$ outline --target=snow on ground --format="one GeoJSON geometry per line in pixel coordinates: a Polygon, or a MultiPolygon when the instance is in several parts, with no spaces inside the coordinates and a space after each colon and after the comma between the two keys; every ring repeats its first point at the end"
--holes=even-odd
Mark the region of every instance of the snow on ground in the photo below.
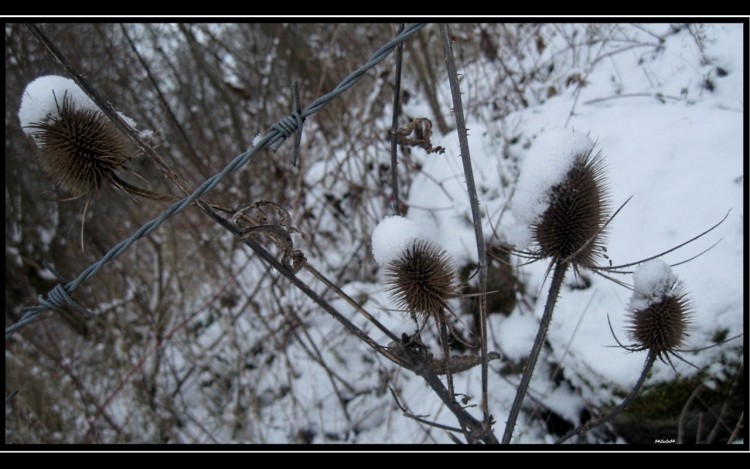
{"type": "MultiPolygon", "coordinates": [[[[503,182],[513,178],[513,158],[518,158],[522,167],[535,146],[535,137],[563,127],[588,135],[604,155],[605,174],[614,210],[633,196],[609,226],[606,247],[614,266],[654,256],[700,234],[729,214],[724,223],[704,237],[663,257],[671,265],[691,258],[720,241],[708,253],[672,269],[684,284],[695,313],[687,349],[711,345],[713,335],[723,330],[731,337],[743,331],[742,297],[743,221],[743,151],[742,32],[741,25],[707,24],[702,53],[686,30],[668,35],[670,25],[650,24],[647,29],[666,38],[661,48],[634,48],[607,55],[583,72],[585,83],[578,94],[575,85],[544,102],[507,116],[521,138],[503,154],[495,129],[479,116],[467,114],[471,155],[482,210],[485,239],[505,238],[515,222],[508,214],[512,188],[503,182]]],[[[646,353],[628,353],[617,347],[607,319],[622,343],[627,343],[626,322],[630,291],[602,278],[591,276],[592,286],[584,290],[564,287],[549,330],[550,354],[540,360],[560,364],[582,398],[590,404],[604,405],[634,384],[642,368],[646,353]]],[[[410,187],[408,217],[421,225],[431,225],[450,254],[460,263],[476,260],[476,251],[457,138],[454,133],[433,136],[433,144],[446,147],[446,155],[424,157],[423,170],[410,187]]],[[[530,294],[539,297],[531,311],[521,307],[507,318],[490,317],[497,345],[512,359],[531,349],[529,321],[541,317],[546,291],[546,263],[539,262],[518,268],[530,294]]],[[[697,353],[684,352],[684,357],[699,367],[714,363],[722,355],[734,360],[740,359],[741,339],[697,353]]],[[[491,383],[492,411],[498,418],[500,432],[515,387],[491,383]]],[[[458,379],[457,388],[466,388],[478,400],[478,374],[470,372],[458,379]]],[[[658,363],[646,385],[676,377],[668,366],[658,363]]],[[[414,101],[407,106],[409,115],[430,116],[427,103],[414,101]]],[[[547,388],[547,394],[538,396],[552,407],[561,398],[547,388]]],[[[689,376],[695,372],[688,364],[676,363],[677,373],[689,376]]],[[[538,368],[531,385],[546,389],[538,368]]],[[[431,396],[419,400],[424,412],[430,412],[431,396]]],[[[517,441],[535,442],[532,429],[517,441]]],[[[632,284],[632,276],[619,276],[620,280],[632,284]]],[[[476,75],[468,65],[465,76],[476,75]]],[[[448,99],[442,108],[452,108],[448,99]]]]}

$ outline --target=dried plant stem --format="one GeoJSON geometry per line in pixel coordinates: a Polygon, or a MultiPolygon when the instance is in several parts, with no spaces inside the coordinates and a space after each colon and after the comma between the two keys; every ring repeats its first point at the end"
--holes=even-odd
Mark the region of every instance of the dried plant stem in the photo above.
{"type": "Polygon", "coordinates": [[[427,355],[410,354],[407,360],[389,351],[387,347],[382,347],[363,331],[345,317],[292,272],[289,268],[281,263],[270,253],[255,241],[248,237],[242,238],[240,229],[213,211],[210,207],[206,207],[204,211],[222,227],[231,232],[252,249],[265,261],[273,267],[325,311],[361,340],[376,351],[394,363],[410,370],[422,377],[454,414],[461,425],[467,427],[467,433],[471,439],[475,439],[488,443],[497,443],[495,436],[490,432],[485,431],[484,426],[471,415],[453,399],[451,399],[449,393],[436,373],[432,369],[427,355]]]}
{"type": "Polygon", "coordinates": [[[443,353],[446,365],[446,374],[449,394],[451,399],[455,399],[455,392],[454,388],[453,377],[450,360],[450,353],[448,328],[444,318],[438,318],[437,321],[440,335],[440,339],[443,350],[443,353]]]}
{"type": "Polygon", "coordinates": [[[511,440],[516,421],[522,405],[537,361],[544,343],[549,326],[551,322],[553,312],[562,284],[565,274],[570,264],[565,261],[558,261],[554,266],[554,270],[545,308],[543,314],[537,335],[535,340],[512,406],[506,425],[502,441],[503,444],[509,444],[511,440]]]}
{"type": "MultiPolygon", "coordinates": [[[[694,389],[684,404],[678,420],[676,444],[685,444],[685,427],[688,411],[694,400],[697,400],[699,393],[704,389],[704,383],[700,382],[694,389]]],[[[696,432],[696,438],[700,437],[699,432],[696,432]]]]}
{"type": "MultiPolygon", "coordinates": [[[[397,142],[398,138],[397,132],[400,109],[400,96],[403,50],[403,43],[396,48],[396,70],[394,88],[394,93],[393,114],[391,132],[391,175],[392,195],[395,214],[400,216],[403,215],[400,202],[399,195],[398,172],[397,168],[398,164],[398,146],[397,142]]],[[[404,28],[404,23],[400,23],[398,33],[400,34],[404,28]]]]}
{"type": "Polygon", "coordinates": [[[451,432],[455,432],[459,433],[462,431],[461,429],[445,425],[427,420],[422,417],[415,415],[406,408],[400,401],[396,393],[392,387],[388,385],[388,389],[389,389],[394,400],[399,409],[402,411],[403,415],[416,421],[423,424],[444,430],[451,432]]]}
{"type": "Polygon", "coordinates": [[[655,362],[657,355],[654,351],[650,351],[648,355],[639,379],[626,397],[619,405],[606,414],[602,415],[587,422],[571,430],[555,442],[557,444],[561,443],[577,435],[582,434],[592,429],[600,426],[611,420],[618,415],[629,406],[640,391],[649,373],[655,362]]]}
{"type": "Polygon", "coordinates": [[[734,429],[727,442],[727,444],[732,444],[733,442],[738,436],[743,427],[744,415],[744,410],[740,415],[740,416],[734,429]]]}
{"type": "Polygon", "coordinates": [[[330,289],[335,292],[338,296],[344,300],[370,322],[373,324],[393,341],[398,341],[401,339],[387,328],[362,307],[353,299],[342,290],[334,283],[326,277],[320,272],[308,263],[306,263],[303,268],[319,280],[330,289]]]}
{"type": "MultiPolygon", "coordinates": [[[[711,444],[716,441],[721,428],[723,428],[731,433],[731,429],[724,423],[724,420],[727,415],[732,400],[727,395],[727,399],[723,402],[721,410],[718,416],[714,414],[716,418],[716,423],[705,440],[706,443],[711,444]]],[[[732,381],[729,392],[730,394],[736,391],[740,385],[739,375],[735,375],[732,381]]]]}
{"type": "Polygon", "coordinates": [[[488,368],[487,345],[487,303],[486,299],[487,267],[487,253],[481,223],[481,215],[471,162],[465,121],[457,72],[449,29],[447,24],[440,24],[440,31],[443,42],[447,68],[453,103],[453,109],[456,122],[462,161],[467,187],[475,233],[477,247],[478,261],[480,328],[480,344],[482,364],[481,369],[482,392],[481,405],[484,425],[487,432],[491,432],[492,418],[489,412],[488,401],[488,368]]]}
{"type": "Polygon", "coordinates": [[[197,151],[195,150],[187,133],[172,110],[158,83],[146,61],[140,53],[129,35],[125,26],[123,23],[119,23],[120,29],[135,55],[144,69],[148,77],[164,107],[167,113],[175,125],[183,140],[192,158],[192,160],[201,166],[203,170],[208,171],[203,159],[200,158],[197,151]]]}
{"type": "MultiPolygon", "coordinates": [[[[436,320],[438,326],[445,364],[446,379],[448,387],[449,398],[455,402],[455,391],[454,386],[450,352],[448,326],[445,317],[437,317],[436,320]]],[[[460,421],[461,429],[468,443],[474,443],[473,438],[466,428],[467,427],[460,421]]]]}

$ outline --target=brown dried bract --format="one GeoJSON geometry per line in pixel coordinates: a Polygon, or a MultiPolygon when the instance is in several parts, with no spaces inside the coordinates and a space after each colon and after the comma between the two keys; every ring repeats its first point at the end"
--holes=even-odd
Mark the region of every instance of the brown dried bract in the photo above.
{"type": "MultiPolygon", "coordinates": [[[[407,126],[397,129],[395,133],[397,137],[397,143],[402,146],[415,147],[419,147],[424,149],[429,153],[443,154],[446,148],[439,146],[433,147],[431,142],[432,132],[432,122],[426,118],[414,118],[407,126]]],[[[389,135],[393,134],[390,130],[389,135]]]]}

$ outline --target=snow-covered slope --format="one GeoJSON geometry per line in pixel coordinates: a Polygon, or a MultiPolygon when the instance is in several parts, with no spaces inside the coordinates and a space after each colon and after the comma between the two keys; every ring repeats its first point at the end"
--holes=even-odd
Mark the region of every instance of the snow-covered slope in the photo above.
{"type": "MultiPolygon", "coordinates": [[[[516,222],[510,212],[513,173],[536,146],[536,138],[555,129],[565,128],[588,134],[604,155],[608,185],[614,210],[633,196],[608,228],[607,251],[614,265],[629,263],[653,256],[689,240],[720,221],[729,212],[724,223],[704,237],[664,256],[669,265],[680,263],[719,243],[700,257],[672,268],[684,284],[694,310],[687,349],[710,346],[715,335],[730,337],[740,334],[743,326],[743,275],[742,270],[744,225],[742,144],[743,140],[742,29],[740,25],[707,24],[702,44],[686,30],[674,31],[670,25],[649,24],[646,29],[665,40],[658,46],[618,50],[601,47],[579,73],[584,86],[570,86],[545,101],[508,115],[503,126],[476,115],[467,115],[473,164],[483,211],[489,215],[484,224],[485,239],[504,240],[516,222]],[[503,148],[499,134],[510,127],[516,142],[503,148]]],[[[589,289],[563,288],[549,333],[549,354],[541,360],[532,382],[532,396],[576,420],[576,407],[608,404],[634,384],[643,366],[646,353],[629,353],[617,347],[607,319],[621,342],[629,343],[626,312],[631,291],[605,279],[593,275],[589,289]],[[560,365],[576,392],[555,387],[548,378],[550,364],[560,365]]],[[[467,262],[477,258],[456,133],[433,137],[433,144],[446,146],[446,155],[425,157],[423,171],[410,188],[408,217],[425,226],[431,226],[454,258],[467,262]]],[[[531,348],[532,333],[544,307],[546,262],[518,267],[529,294],[538,298],[530,310],[521,306],[508,317],[492,315],[491,322],[496,347],[514,359],[531,348]]],[[[692,363],[721,375],[720,355],[735,361],[740,359],[742,338],[710,349],[681,355],[692,363]]],[[[501,432],[515,389],[495,373],[491,381],[492,409],[501,432]]],[[[457,387],[478,400],[479,370],[460,377],[457,387]]],[[[646,385],[674,378],[676,373],[668,366],[658,362],[646,385]]],[[[519,442],[548,441],[538,427],[517,432],[519,442]]],[[[430,115],[425,103],[415,102],[408,109],[410,115],[430,115]]],[[[696,370],[675,359],[678,374],[691,376],[696,370]]],[[[418,412],[435,413],[437,404],[422,402],[418,412]]],[[[479,75],[478,65],[465,69],[466,82],[479,75]]],[[[632,285],[632,276],[617,277],[632,285]]]]}

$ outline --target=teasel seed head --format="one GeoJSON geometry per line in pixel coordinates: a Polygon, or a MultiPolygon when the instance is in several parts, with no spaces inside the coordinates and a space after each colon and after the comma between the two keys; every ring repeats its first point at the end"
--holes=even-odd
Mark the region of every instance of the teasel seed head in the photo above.
{"type": "Polygon", "coordinates": [[[688,330],[690,323],[691,307],[683,285],[672,272],[669,266],[660,259],[655,259],[640,265],[634,276],[634,292],[630,301],[629,334],[634,343],[633,350],[648,350],[656,354],[658,358],[665,359],[668,354],[677,352],[683,347],[688,336],[688,330]]]}
{"type": "Polygon", "coordinates": [[[593,267],[598,254],[601,250],[604,239],[604,226],[607,220],[609,204],[604,179],[603,160],[600,152],[593,154],[593,147],[586,151],[577,153],[574,157],[574,161],[563,180],[548,190],[549,204],[537,222],[531,225],[533,237],[538,249],[538,255],[543,258],[550,257],[557,260],[568,259],[574,267],[593,267]]]}
{"type": "Polygon", "coordinates": [[[99,191],[103,181],[111,182],[115,171],[120,170],[134,154],[133,147],[128,139],[98,110],[78,107],[74,101],[66,93],[63,97],[57,114],[27,125],[34,130],[32,135],[40,151],[40,165],[44,172],[57,184],[74,196],[90,195],[99,191]]]}
{"type": "Polygon", "coordinates": [[[431,242],[421,239],[416,239],[403,250],[398,257],[390,261],[386,267],[386,281],[389,291],[400,308],[404,309],[414,316],[423,319],[430,316],[443,318],[448,299],[455,297],[454,272],[454,266],[448,253],[431,242]]]}

